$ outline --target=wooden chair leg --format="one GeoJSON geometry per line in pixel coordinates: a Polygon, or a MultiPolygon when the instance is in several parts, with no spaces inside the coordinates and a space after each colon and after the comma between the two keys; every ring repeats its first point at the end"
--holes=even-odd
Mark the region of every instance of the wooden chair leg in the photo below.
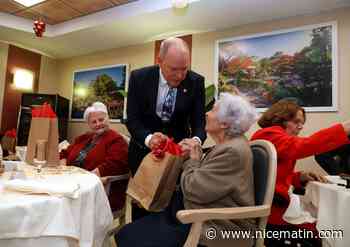
{"type": "Polygon", "coordinates": [[[189,235],[187,236],[189,236],[186,241],[184,245],[184,247],[197,247],[199,240],[201,232],[203,222],[196,222],[192,224],[189,235]]]}

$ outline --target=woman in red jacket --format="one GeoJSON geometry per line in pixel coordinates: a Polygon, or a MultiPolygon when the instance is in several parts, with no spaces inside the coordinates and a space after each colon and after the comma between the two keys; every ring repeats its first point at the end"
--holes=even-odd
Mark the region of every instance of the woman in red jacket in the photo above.
{"type": "MultiPolygon", "coordinates": [[[[60,156],[61,160],[68,165],[72,165],[81,167],[94,173],[100,177],[118,175],[128,173],[129,169],[127,164],[128,146],[126,142],[122,136],[113,130],[109,128],[109,121],[107,108],[102,102],[95,102],[94,104],[86,109],[84,113],[84,118],[88,125],[90,130],[86,133],[76,138],[73,144],[72,144],[65,150],[61,151],[60,156]]],[[[109,197],[110,204],[113,211],[123,207],[125,199],[126,181],[112,183],[110,190],[109,197]]]]}
{"type": "MultiPolygon", "coordinates": [[[[313,230],[316,232],[315,224],[310,224],[292,225],[284,221],[282,217],[289,204],[289,199],[288,190],[292,184],[296,189],[303,187],[309,181],[315,180],[324,182],[324,178],[311,172],[294,172],[296,160],[301,159],[317,154],[329,151],[349,142],[348,137],[350,130],[350,121],[341,124],[337,124],[333,126],[319,131],[308,137],[298,137],[299,133],[302,129],[306,119],[304,109],[291,101],[281,100],[275,104],[264,113],[258,122],[259,126],[263,128],[253,134],[252,140],[261,139],[267,140],[274,144],[277,152],[277,174],[275,192],[270,216],[268,220],[267,230],[297,230],[301,228],[313,230]]],[[[266,239],[266,246],[283,246],[285,239],[266,239]]],[[[310,239],[311,245],[314,246],[321,242],[315,241],[310,239]]],[[[308,240],[304,240],[304,244],[308,242],[308,240]]]]}

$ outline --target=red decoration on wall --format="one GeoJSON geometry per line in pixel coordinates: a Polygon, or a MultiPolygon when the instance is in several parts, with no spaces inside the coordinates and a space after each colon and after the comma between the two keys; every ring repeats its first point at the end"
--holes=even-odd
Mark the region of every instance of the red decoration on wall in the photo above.
{"type": "Polygon", "coordinates": [[[44,32],[45,32],[45,29],[46,25],[43,21],[39,20],[35,20],[34,22],[34,26],[33,29],[37,37],[42,37],[44,32]]]}

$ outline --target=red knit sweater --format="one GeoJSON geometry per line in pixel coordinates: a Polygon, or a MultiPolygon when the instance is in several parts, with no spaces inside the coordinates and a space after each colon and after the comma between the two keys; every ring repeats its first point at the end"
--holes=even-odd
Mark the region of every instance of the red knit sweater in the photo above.
{"type": "MultiPolygon", "coordinates": [[[[262,139],[269,141],[275,146],[277,153],[277,175],[275,189],[275,195],[277,194],[283,197],[289,203],[288,188],[292,185],[297,188],[301,187],[300,180],[300,172],[296,172],[294,171],[296,160],[305,158],[317,154],[329,151],[349,142],[348,138],[341,123],[336,125],[319,131],[308,137],[299,137],[286,134],[286,130],[279,126],[274,126],[261,129],[254,133],[251,140],[262,139]]],[[[288,203],[283,206],[273,203],[271,213],[268,222],[270,224],[284,225],[288,223],[283,220],[282,217],[288,205],[288,203]]]]}
{"type": "MultiPolygon", "coordinates": [[[[91,171],[98,167],[101,177],[125,174],[129,171],[127,162],[128,150],[128,145],[122,136],[113,130],[107,130],[101,137],[96,145],[89,152],[85,159],[83,168],[90,171],[91,171]]],[[[68,165],[74,161],[83,147],[90,141],[93,135],[91,132],[80,136],[75,139],[74,143],[69,146],[66,150],[62,150],[60,154],[60,159],[67,159],[67,163],[68,165]]],[[[124,205],[125,197],[125,192],[127,184],[127,180],[122,182],[113,182],[112,186],[111,186],[109,198],[112,210],[120,209],[124,205]]]]}

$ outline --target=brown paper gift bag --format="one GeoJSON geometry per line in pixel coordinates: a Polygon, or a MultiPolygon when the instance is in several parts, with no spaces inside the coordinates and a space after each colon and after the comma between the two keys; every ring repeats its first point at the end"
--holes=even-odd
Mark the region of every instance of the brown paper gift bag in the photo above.
{"type": "Polygon", "coordinates": [[[45,151],[45,158],[48,166],[59,166],[58,139],[58,125],[57,118],[50,105],[45,103],[42,107],[33,108],[32,113],[32,118],[30,130],[28,140],[27,147],[26,162],[32,165],[37,152],[37,144],[39,140],[46,140],[45,151]]]}
{"type": "MultiPolygon", "coordinates": [[[[146,210],[155,212],[160,211],[166,207],[169,203],[173,193],[176,187],[176,183],[183,163],[183,159],[180,155],[182,150],[177,147],[180,153],[171,154],[173,150],[168,150],[163,153],[163,157],[159,157],[153,152],[152,152],[145,156],[138,169],[134,177],[129,180],[127,194],[140,203],[146,210]]],[[[178,145],[174,143],[170,144],[170,146],[178,145]]],[[[168,142],[172,142],[172,140],[168,140],[168,142]]]]}

